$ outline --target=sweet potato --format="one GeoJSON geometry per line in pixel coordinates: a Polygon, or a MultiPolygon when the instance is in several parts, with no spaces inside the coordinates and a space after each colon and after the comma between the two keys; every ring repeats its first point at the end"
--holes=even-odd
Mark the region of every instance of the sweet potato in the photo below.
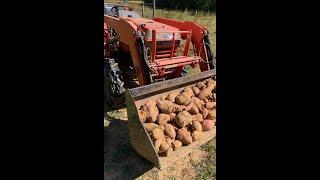
{"type": "Polygon", "coordinates": [[[203,107],[202,112],[203,119],[207,119],[206,118],[209,112],[205,107],[204,109],[203,107]]]}
{"type": "Polygon", "coordinates": [[[214,109],[208,111],[208,116],[205,118],[210,119],[215,119],[216,117],[216,110],[214,109]]]}
{"type": "Polygon", "coordinates": [[[176,113],[181,112],[184,110],[185,110],[186,106],[184,105],[179,105],[175,104],[175,111],[176,113]]]}
{"type": "Polygon", "coordinates": [[[197,106],[193,105],[189,111],[188,112],[193,115],[200,113],[199,112],[199,110],[197,106]]]}
{"type": "Polygon", "coordinates": [[[191,87],[186,87],[185,89],[184,87],[183,93],[184,91],[186,95],[190,97],[192,97],[194,95],[193,91],[191,87]]]}
{"type": "Polygon", "coordinates": [[[207,88],[203,90],[196,96],[201,100],[203,100],[205,98],[212,97],[212,91],[211,93],[210,89],[207,89],[207,88]]]}
{"type": "Polygon", "coordinates": [[[207,131],[213,129],[215,126],[215,120],[204,120],[202,123],[202,129],[203,131],[207,131]]]}
{"type": "Polygon", "coordinates": [[[212,79],[207,79],[207,84],[206,82],[207,86],[208,86],[212,84],[213,85],[217,84],[215,83],[217,82],[212,79]]]}
{"type": "Polygon", "coordinates": [[[196,86],[198,89],[202,89],[202,88],[206,87],[205,83],[201,82],[198,82],[196,85],[196,86]]]}
{"type": "Polygon", "coordinates": [[[141,122],[145,122],[146,120],[147,113],[146,112],[142,110],[138,110],[138,115],[141,122]]]}
{"type": "Polygon", "coordinates": [[[169,120],[170,122],[170,115],[162,113],[158,115],[157,119],[157,123],[160,125],[167,123],[169,120]]]}
{"type": "Polygon", "coordinates": [[[160,146],[163,140],[164,139],[159,138],[161,139],[157,139],[154,143],[154,144],[156,151],[159,151],[160,146]]]}
{"type": "Polygon", "coordinates": [[[180,127],[184,127],[188,124],[192,122],[193,118],[191,114],[190,113],[186,111],[184,111],[180,112],[176,117],[175,120],[176,124],[180,127]]]}
{"type": "Polygon", "coordinates": [[[202,122],[203,120],[203,115],[199,113],[200,114],[193,115],[194,122],[195,121],[202,122]]]}
{"type": "Polygon", "coordinates": [[[152,132],[156,127],[157,129],[158,125],[154,123],[143,123],[144,128],[148,131],[146,132],[152,132]]]}
{"type": "Polygon", "coordinates": [[[182,93],[175,98],[177,104],[182,105],[188,105],[191,101],[191,97],[189,97],[186,93],[182,93]]]}
{"type": "Polygon", "coordinates": [[[152,106],[156,106],[156,101],[151,99],[149,99],[145,102],[145,106],[149,107],[152,106]]]}
{"type": "Polygon", "coordinates": [[[199,88],[195,86],[196,87],[192,87],[192,88],[194,95],[196,95],[200,93],[200,89],[199,88]]]}
{"type": "Polygon", "coordinates": [[[170,124],[166,124],[165,127],[164,133],[169,137],[173,139],[176,137],[176,133],[174,127],[170,124]]]}
{"type": "Polygon", "coordinates": [[[178,140],[176,140],[172,143],[172,147],[174,151],[178,149],[182,146],[182,142],[178,140]]]}
{"type": "Polygon", "coordinates": [[[152,131],[152,135],[151,133],[153,139],[156,140],[164,137],[164,133],[161,129],[157,128],[156,128],[152,131]]]}
{"type": "Polygon", "coordinates": [[[194,131],[198,131],[202,132],[202,126],[200,122],[198,121],[193,121],[192,123],[192,127],[194,131]]]}
{"type": "Polygon", "coordinates": [[[213,84],[209,84],[211,85],[208,85],[206,89],[210,90],[211,92],[215,89],[215,85],[213,84]]]}
{"type": "Polygon", "coordinates": [[[171,102],[175,102],[175,98],[181,93],[179,91],[175,91],[171,93],[164,99],[171,101],[171,102]]]}
{"type": "Polygon", "coordinates": [[[167,148],[169,149],[163,154],[166,156],[171,156],[169,155],[173,152],[173,148],[171,147],[167,148]]]}
{"type": "Polygon", "coordinates": [[[183,145],[188,145],[192,143],[192,138],[190,134],[187,130],[182,128],[183,129],[179,129],[177,133],[177,139],[182,142],[183,145]]]}
{"type": "Polygon", "coordinates": [[[165,101],[159,101],[157,104],[158,109],[162,112],[168,114],[173,113],[175,109],[174,106],[173,102],[172,102],[168,100],[163,100],[165,101]]]}
{"type": "Polygon", "coordinates": [[[192,108],[193,104],[192,99],[190,103],[189,104],[189,105],[186,106],[184,110],[187,111],[188,111],[192,108]]]}
{"type": "Polygon", "coordinates": [[[157,115],[158,117],[159,112],[158,108],[155,106],[149,106],[145,105],[143,110],[146,112],[146,121],[149,122],[155,122],[157,119],[157,115]]]}
{"type": "Polygon", "coordinates": [[[193,141],[197,141],[202,139],[203,135],[204,134],[200,131],[195,131],[192,133],[192,137],[193,141]]]}
{"type": "Polygon", "coordinates": [[[201,111],[205,103],[198,98],[197,97],[193,97],[192,100],[193,104],[198,107],[199,110],[201,111]]]}
{"type": "Polygon", "coordinates": [[[210,101],[206,98],[203,99],[203,100],[205,104],[209,102],[210,101]]]}
{"type": "Polygon", "coordinates": [[[170,113],[170,121],[173,122],[174,122],[174,120],[176,116],[176,114],[174,113],[170,113]]]}
{"type": "Polygon", "coordinates": [[[208,102],[207,104],[206,102],[206,106],[205,104],[206,109],[211,110],[216,106],[216,103],[214,102],[208,102]]]}
{"type": "Polygon", "coordinates": [[[163,125],[160,125],[157,127],[163,131],[165,130],[165,126],[162,124],[163,125]]]}
{"type": "Polygon", "coordinates": [[[165,137],[166,142],[168,143],[171,148],[172,141],[173,142],[171,138],[169,137],[165,137]]]}
{"type": "Polygon", "coordinates": [[[165,141],[162,141],[159,148],[159,153],[163,153],[169,149],[170,148],[169,144],[165,141]]]}
{"type": "Polygon", "coordinates": [[[186,108],[185,110],[189,111],[192,114],[198,114],[200,110],[201,112],[203,108],[205,103],[203,101],[196,97],[192,97],[192,99],[190,103],[186,108]]]}

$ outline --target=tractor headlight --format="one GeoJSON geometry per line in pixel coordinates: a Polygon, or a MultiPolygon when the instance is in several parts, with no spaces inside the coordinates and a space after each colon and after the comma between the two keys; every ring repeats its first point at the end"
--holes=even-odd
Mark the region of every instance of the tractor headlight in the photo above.
{"type": "MultiPolygon", "coordinates": [[[[157,32],[156,35],[156,40],[159,41],[169,41],[173,39],[173,33],[169,32],[157,32]]],[[[146,32],[145,36],[145,40],[150,41],[152,40],[152,30],[151,32],[150,30],[146,32]]],[[[181,40],[181,34],[179,32],[175,32],[175,40],[181,40]]]]}

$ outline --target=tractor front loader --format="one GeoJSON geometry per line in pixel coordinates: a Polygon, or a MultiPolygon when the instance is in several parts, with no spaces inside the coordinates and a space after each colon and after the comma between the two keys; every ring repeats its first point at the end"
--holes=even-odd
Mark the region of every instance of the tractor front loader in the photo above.
{"type": "MultiPolygon", "coordinates": [[[[105,90],[107,104],[114,107],[118,107],[126,104],[128,113],[130,136],[130,142],[135,149],[146,158],[155,163],[158,168],[166,167],[169,164],[168,159],[161,159],[157,154],[149,137],[138,118],[137,112],[140,105],[149,98],[154,97],[160,94],[164,95],[174,90],[179,89],[215,76],[215,70],[213,66],[213,56],[210,47],[209,34],[206,28],[196,23],[188,21],[184,22],[171,19],[159,18],[160,17],[151,19],[143,18],[124,3],[120,5],[105,4],[104,29],[104,45],[106,85],[105,90]],[[185,66],[197,67],[201,70],[201,74],[190,76],[185,73],[185,66]]],[[[216,133],[208,132],[203,140],[198,145],[202,144],[213,138],[216,133]]],[[[178,157],[191,151],[184,149],[178,157]]]]}

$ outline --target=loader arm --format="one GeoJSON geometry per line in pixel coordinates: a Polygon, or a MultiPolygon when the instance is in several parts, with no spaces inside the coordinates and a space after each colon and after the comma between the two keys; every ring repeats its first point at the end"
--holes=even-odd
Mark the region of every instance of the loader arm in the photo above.
{"type": "Polygon", "coordinates": [[[162,18],[155,18],[152,20],[162,23],[181,29],[181,30],[186,31],[192,30],[192,36],[191,38],[192,42],[195,46],[195,47],[197,54],[207,63],[201,62],[200,61],[200,65],[201,71],[206,71],[210,69],[209,65],[209,61],[206,48],[205,45],[205,37],[208,36],[208,32],[206,28],[196,23],[188,21],[182,22],[184,21],[179,21],[170,19],[162,18]]]}
{"type": "Polygon", "coordinates": [[[136,45],[137,39],[136,33],[137,31],[137,27],[133,22],[127,21],[121,18],[117,18],[109,16],[104,16],[104,20],[108,26],[115,30],[118,34],[120,38],[119,40],[120,42],[120,46],[122,46],[125,48],[129,49],[137,76],[140,87],[141,86],[148,84],[150,78],[146,76],[143,68],[144,66],[143,62],[138,51],[137,44],[136,45]]]}

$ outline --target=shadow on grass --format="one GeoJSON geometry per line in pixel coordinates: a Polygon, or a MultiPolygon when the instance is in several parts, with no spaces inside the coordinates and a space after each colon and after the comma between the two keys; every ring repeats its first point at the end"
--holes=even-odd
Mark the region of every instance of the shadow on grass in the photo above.
{"type": "Polygon", "coordinates": [[[111,118],[109,126],[104,129],[104,167],[104,180],[121,179],[133,179],[142,175],[146,172],[150,170],[154,167],[152,163],[143,158],[134,150],[130,144],[129,137],[128,121],[117,119],[111,118]]]}

